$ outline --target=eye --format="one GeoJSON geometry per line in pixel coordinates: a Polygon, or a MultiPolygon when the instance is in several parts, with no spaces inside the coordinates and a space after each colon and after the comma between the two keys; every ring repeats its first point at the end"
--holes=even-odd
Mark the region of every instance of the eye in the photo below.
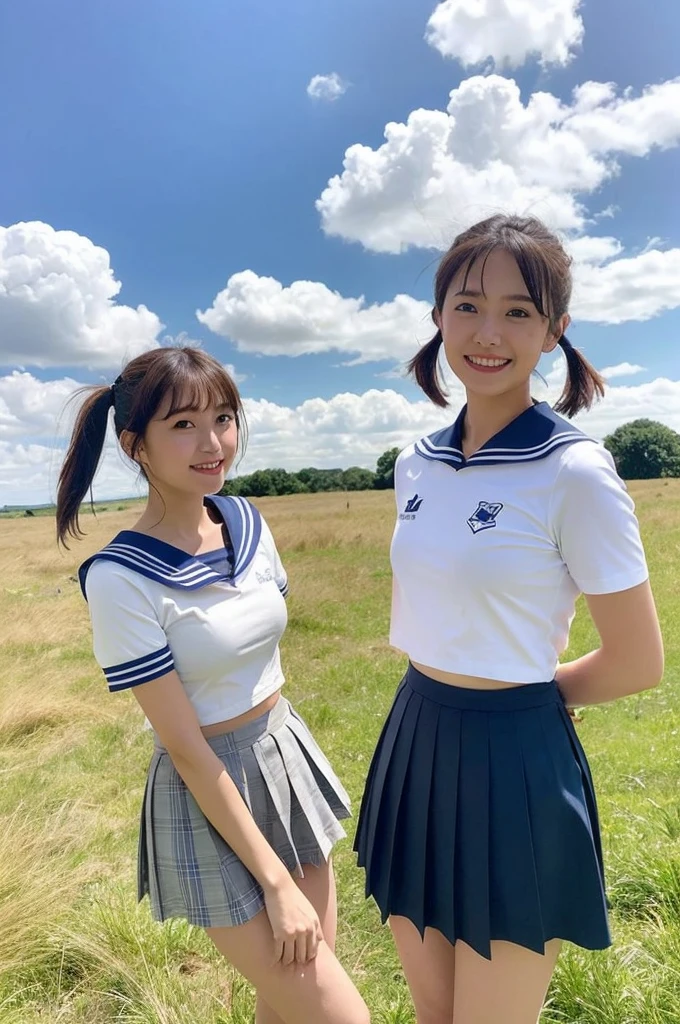
{"type": "Polygon", "coordinates": [[[507,315],[516,318],[528,318],[530,313],[520,308],[516,308],[509,311],[507,315]]]}
{"type": "Polygon", "coordinates": [[[217,416],[218,423],[226,425],[232,421],[234,417],[231,413],[224,413],[217,416]]]}
{"type": "Polygon", "coordinates": [[[467,312],[476,312],[476,308],[472,304],[468,302],[464,302],[459,304],[459,305],[455,307],[456,311],[467,312]]]}
{"type": "Polygon", "coordinates": [[[172,429],[185,429],[188,427],[193,425],[190,420],[183,419],[185,420],[180,420],[175,422],[172,429]]]}

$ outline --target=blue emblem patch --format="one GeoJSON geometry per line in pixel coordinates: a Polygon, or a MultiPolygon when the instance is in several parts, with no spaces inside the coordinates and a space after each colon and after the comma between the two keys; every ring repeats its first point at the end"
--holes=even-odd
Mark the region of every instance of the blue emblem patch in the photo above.
{"type": "Polygon", "coordinates": [[[399,520],[411,520],[415,519],[416,515],[420,508],[424,500],[416,493],[413,497],[408,500],[405,506],[404,512],[399,514],[399,520]]]}
{"type": "Polygon", "coordinates": [[[466,520],[474,534],[496,526],[496,520],[498,515],[504,506],[501,502],[492,503],[480,501],[475,512],[466,520]]]}

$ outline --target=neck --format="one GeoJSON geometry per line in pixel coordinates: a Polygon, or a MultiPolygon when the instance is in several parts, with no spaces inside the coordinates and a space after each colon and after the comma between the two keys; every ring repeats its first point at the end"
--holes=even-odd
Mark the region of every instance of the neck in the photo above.
{"type": "Polygon", "coordinates": [[[200,496],[172,492],[160,494],[150,486],[147,506],[134,528],[178,546],[200,544],[201,538],[215,526],[200,496]]]}
{"type": "Polygon", "coordinates": [[[470,456],[523,412],[533,405],[528,385],[524,388],[499,396],[485,396],[467,392],[467,407],[463,430],[463,452],[466,457],[470,456]]]}

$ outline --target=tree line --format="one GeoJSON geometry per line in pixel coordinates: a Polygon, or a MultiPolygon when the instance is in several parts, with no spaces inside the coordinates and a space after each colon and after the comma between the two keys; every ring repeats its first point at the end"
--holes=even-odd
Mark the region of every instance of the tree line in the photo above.
{"type": "Polygon", "coordinates": [[[394,487],[394,465],[400,449],[396,447],[384,452],[378,459],[375,471],[360,467],[351,467],[347,469],[319,469],[311,467],[292,472],[279,468],[261,470],[226,481],[221,493],[247,497],[260,497],[304,493],[314,493],[334,491],[361,491],[375,489],[388,489],[394,487]]]}
{"type": "MultiPolygon", "coordinates": [[[[394,446],[379,457],[375,471],[357,466],[344,469],[320,469],[309,467],[293,473],[280,468],[259,470],[227,481],[221,493],[249,497],[259,497],[335,491],[354,491],[392,488],[394,484],[394,465],[400,449],[394,446]]],[[[604,444],[614,457],[619,474],[626,480],[680,477],[680,434],[659,422],[647,419],[639,419],[620,426],[604,439],[604,444]]]]}

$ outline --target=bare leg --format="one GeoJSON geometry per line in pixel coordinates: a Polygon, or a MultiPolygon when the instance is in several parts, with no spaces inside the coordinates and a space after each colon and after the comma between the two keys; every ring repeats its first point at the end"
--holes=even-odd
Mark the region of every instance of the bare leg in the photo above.
{"type": "MultiPolygon", "coordinates": [[[[257,1017],[259,1024],[369,1024],[370,1018],[366,1005],[326,941],[320,943],[317,957],[306,964],[272,965],[273,943],[268,917],[264,911],[248,923],[237,927],[208,929],[207,933],[224,957],[254,985],[258,993],[258,1014],[272,1012],[274,1016],[257,1017]]],[[[324,915],[328,915],[329,937],[335,938],[335,908],[334,891],[331,887],[331,868],[324,866],[317,869],[305,869],[306,879],[300,881],[301,887],[307,882],[319,904],[318,910],[324,928],[324,915]]]]}
{"type": "MultiPolygon", "coordinates": [[[[295,878],[296,882],[315,908],[319,917],[326,945],[334,954],[337,925],[337,912],[335,878],[331,859],[327,863],[323,863],[317,867],[310,865],[303,865],[304,879],[295,878]]],[[[258,993],[255,1024],[285,1024],[282,1019],[265,1001],[258,993]]]]}
{"type": "Polygon", "coordinates": [[[453,1019],[456,1024],[518,1024],[537,1024],[561,945],[560,939],[546,943],[544,956],[509,942],[495,941],[491,943],[492,957],[490,961],[480,956],[462,941],[455,945],[456,973],[453,1019]]]}
{"type": "Polygon", "coordinates": [[[389,922],[416,1011],[417,1024],[452,1024],[454,1008],[454,984],[455,948],[438,930],[426,928],[423,941],[417,928],[407,918],[395,916],[390,918],[389,922]]]}

